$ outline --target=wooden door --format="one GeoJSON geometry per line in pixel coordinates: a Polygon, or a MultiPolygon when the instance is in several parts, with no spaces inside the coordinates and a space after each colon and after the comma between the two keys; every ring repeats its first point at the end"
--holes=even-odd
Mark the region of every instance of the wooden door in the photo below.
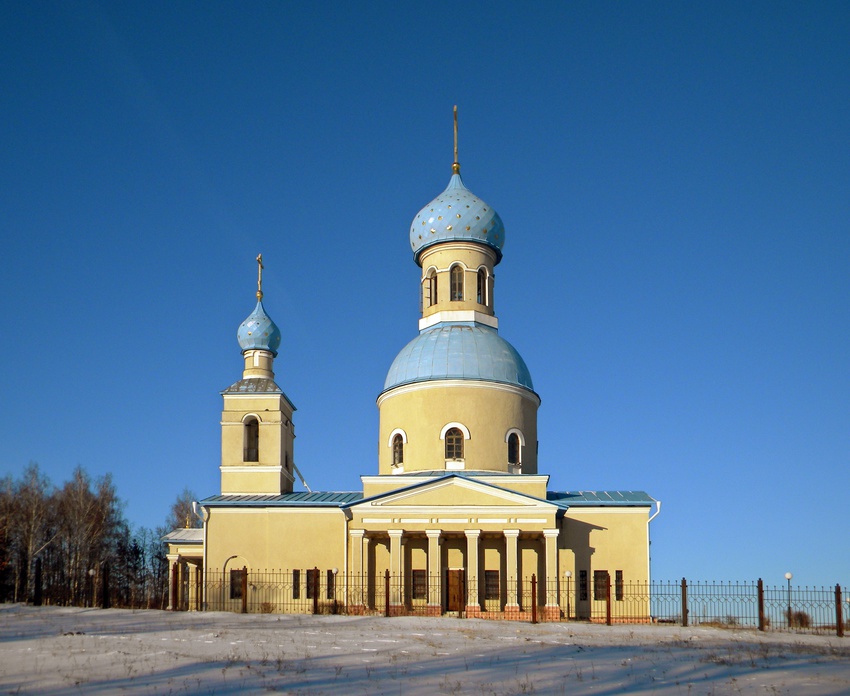
{"type": "Polygon", "coordinates": [[[462,611],[464,605],[463,594],[463,570],[447,570],[447,580],[446,584],[447,592],[446,611],[462,611]]]}

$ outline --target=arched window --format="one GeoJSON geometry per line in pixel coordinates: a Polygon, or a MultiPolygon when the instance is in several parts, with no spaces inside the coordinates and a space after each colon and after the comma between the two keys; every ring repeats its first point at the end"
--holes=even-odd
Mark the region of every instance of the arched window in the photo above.
{"type": "Polygon", "coordinates": [[[520,465],[520,443],[519,436],[515,433],[511,433],[508,437],[507,443],[508,451],[508,463],[512,465],[520,465]]]}
{"type": "Polygon", "coordinates": [[[483,268],[479,268],[477,274],[477,300],[478,304],[488,306],[487,297],[487,271],[483,268]]]}
{"type": "Polygon", "coordinates": [[[401,434],[397,434],[393,437],[392,446],[392,466],[397,467],[403,465],[404,459],[404,440],[401,434]]]}
{"type": "Polygon", "coordinates": [[[457,428],[450,428],[445,434],[445,458],[448,460],[460,460],[464,458],[464,436],[461,430],[457,428]]]}
{"type": "Polygon", "coordinates": [[[437,277],[436,270],[432,268],[427,273],[422,282],[422,305],[423,309],[433,306],[437,303],[437,277]]]}
{"type": "Polygon", "coordinates": [[[456,265],[451,268],[450,275],[450,301],[463,301],[463,296],[464,272],[463,266],[456,265]]]}
{"type": "Polygon", "coordinates": [[[259,461],[259,423],[257,419],[252,417],[248,419],[244,422],[244,444],[243,461],[250,462],[255,462],[259,461]]]}

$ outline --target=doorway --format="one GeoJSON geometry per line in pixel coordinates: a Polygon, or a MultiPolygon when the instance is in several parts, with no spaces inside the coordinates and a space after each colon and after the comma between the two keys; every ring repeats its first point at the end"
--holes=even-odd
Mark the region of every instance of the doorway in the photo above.
{"type": "Polygon", "coordinates": [[[446,611],[453,611],[462,612],[464,604],[463,592],[464,580],[464,569],[448,569],[446,572],[446,611]]]}

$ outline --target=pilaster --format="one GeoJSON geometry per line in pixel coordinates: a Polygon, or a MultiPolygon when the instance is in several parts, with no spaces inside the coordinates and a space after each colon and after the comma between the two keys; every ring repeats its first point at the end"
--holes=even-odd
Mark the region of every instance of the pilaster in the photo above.
{"type": "Polygon", "coordinates": [[[545,584],[543,588],[545,599],[545,607],[544,612],[547,618],[551,619],[560,618],[560,608],[558,602],[559,593],[558,588],[558,565],[557,542],[559,535],[559,529],[547,529],[543,531],[545,544],[545,559],[546,573],[545,584]]]}

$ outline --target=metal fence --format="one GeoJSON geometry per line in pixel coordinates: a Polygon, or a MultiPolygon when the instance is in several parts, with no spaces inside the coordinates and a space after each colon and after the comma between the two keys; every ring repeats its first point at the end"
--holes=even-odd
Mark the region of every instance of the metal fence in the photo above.
{"type": "Polygon", "coordinates": [[[510,582],[497,573],[479,579],[467,578],[464,571],[449,571],[440,576],[429,576],[420,570],[400,576],[388,573],[366,576],[351,575],[317,568],[302,570],[253,570],[239,568],[226,570],[210,569],[198,573],[196,584],[186,582],[173,589],[181,595],[174,607],[249,613],[362,614],[391,616],[414,615],[430,616],[449,615],[468,617],[538,622],[585,621],[600,623],[659,623],[834,633],[843,637],[850,613],[846,588],[766,586],[761,582],[686,582],[622,583],[604,576],[594,582],[540,581],[534,576],[510,582]]]}

